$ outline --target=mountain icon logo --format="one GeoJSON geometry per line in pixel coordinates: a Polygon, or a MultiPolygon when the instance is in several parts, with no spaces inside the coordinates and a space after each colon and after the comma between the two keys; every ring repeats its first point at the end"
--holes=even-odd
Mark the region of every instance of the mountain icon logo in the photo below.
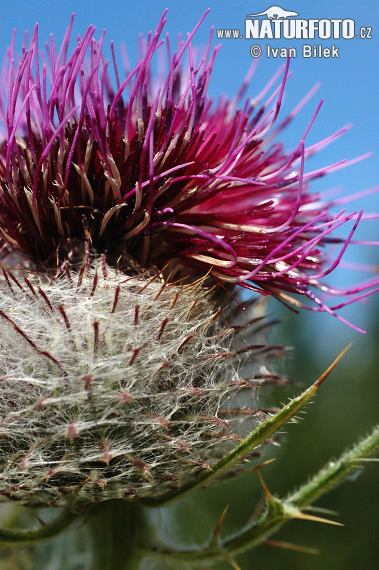
{"type": "Polygon", "coordinates": [[[260,16],[265,16],[269,19],[278,19],[276,20],[286,19],[287,17],[296,16],[300,15],[297,12],[285,10],[280,7],[275,5],[270,7],[264,11],[260,13],[247,15],[246,18],[254,18],[260,16]]]}

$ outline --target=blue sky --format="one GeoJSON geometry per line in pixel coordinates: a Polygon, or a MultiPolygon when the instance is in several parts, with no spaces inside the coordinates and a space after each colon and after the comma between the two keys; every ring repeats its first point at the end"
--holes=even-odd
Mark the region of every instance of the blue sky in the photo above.
{"type": "MultiPolygon", "coordinates": [[[[272,40],[273,47],[294,46],[301,52],[302,43],[318,43],[325,47],[334,44],[339,50],[339,59],[304,59],[300,53],[291,63],[292,74],[287,87],[283,115],[319,80],[322,86],[282,137],[288,146],[296,145],[298,138],[308,123],[320,98],[324,99],[322,110],[310,134],[308,143],[313,143],[327,136],[347,123],[353,123],[353,129],[308,162],[308,171],[344,158],[350,159],[370,151],[374,153],[372,157],[320,180],[313,186],[318,190],[341,187],[344,193],[353,193],[378,184],[379,128],[378,102],[379,98],[378,60],[379,48],[379,3],[368,0],[358,2],[350,0],[325,1],[297,0],[279,1],[284,9],[297,11],[300,19],[323,18],[354,19],[358,30],[361,26],[371,26],[373,39],[331,40],[306,41],[302,40],[272,40]]],[[[2,10],[0,22],[0,52],[4,54],[10,42],[13,28],[17,28],[19,43],[25,30],[32,31],[35,21],[39,23],[41,46],[53,33],[58,44],[62,38],[72,12],[76,13],[74,35],[83,33],[89,24],[96,25],[98,37],[103,29],[107,30],[105,44],[113,39],[116,45],[125,42],[131,61],[135,60],[139,33],[145,34],[155,28],[164,7],[169,9],[166,29],[174,39],[180,33],[190,31],[207,8],[212,8],[193,43],[200,45],[206,44],[210,28],[244,28],[245,15],[262,11],[272,5],[270,1],[260,0],[241,1],[209,0],[204,1],[150,0],[135,2],[125,0],[52,2],[47,0],[12,0],[2,10]]],[[[214,45],[221,43],[222,47],[217,58],[209,93],[216,97],[222,94],[231,96],[235,93],[252,61],[249,51],[253,41],[244,39],[219,41],[214,37],[214,45]]],[[[249,97],[256,95],[283,61],[262,55],[248,93],[249,97]]],[[[356,245],[347,258],[354,260],[379,264],[377,249],[367,253],[356,245]]],[[[379,193],[347,206],[351,209],[364,208],[368,211],[379,211],[379,193]]],[[[379,240],[379,221],[370,221],[359,231],[359,237],[379,240]]],[[[355,276],[342,269],[339,277],[333,277],[339,285],[352,282],[355,276]]],[[[366,316],[358,316],[359,324],[364,324],[370,311],[363,307],[366,316]]],[[[360,309],[351,309],[356,315],[360,309]]]]}

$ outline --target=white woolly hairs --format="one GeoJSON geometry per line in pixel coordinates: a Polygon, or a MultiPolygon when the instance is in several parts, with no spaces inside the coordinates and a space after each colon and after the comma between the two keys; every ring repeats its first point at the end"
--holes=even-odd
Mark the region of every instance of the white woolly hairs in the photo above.
{"type": "Polygon", "coordinates": [[[275,353],[274,348],[265,346],[265,332],[259,303],[251,306],[246,317],[252,323],[233,327],[233,311],[210,290],[193,286],[180,287],[162,283],[158,277],[129,277],[99,263],[79,274],[69,272],[49,282],[41,276],[6,273],[0,284],[0,492],[29,504],[62,504],[68,501],[97,501],[111,498],[155,496],[181,485],[201,469],[207,468],[236,444],[260,418],[257,399],[258,385],[271,377],[265,367],[266,357],[275,353]],[[247,342],[255,346],[244,351],[247,342]]]}

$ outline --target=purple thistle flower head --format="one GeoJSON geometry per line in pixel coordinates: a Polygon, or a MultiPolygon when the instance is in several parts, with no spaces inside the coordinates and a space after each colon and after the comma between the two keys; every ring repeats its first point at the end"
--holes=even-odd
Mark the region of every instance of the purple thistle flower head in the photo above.
{"type": "Polygon", "coordinates": [[[340,292],[321,282],[338,264],[362,216],[362,212],[331,212],[331,205],[309,191],[309,181],[340,165],[333,165],[314,172],[305,172],[305,159],[334,138],[339,132],[316,145],[307,147],[307,134],[319,110],[321,102],[294,151],[288,152],[272,138],[290,121],[292,114],[276,127],[288,71],[288,62],[279,87],[266,103],[261,97],[241,103],[246,83],[233,101],[224,99],[214,102],[206,93],[218,48],[208,49],[201,60],[196,62],[191,45],[193,36],[203,18],[173,54],[168,40],[160,39],[166,18],[163,14],[155,32],[149,35],[137,65],[121,79],[112,45],[115,86],[111,80],[110,66],[102,54],[104,33],[97,42],[91,25],[69,55],[72,19],[59,51],[51,40],[46,59],[40,58],[36,26],[29,47],[14,65],[14,45],[9,52],[8,90],[3,89],[0,105],[4,134],[0,149],[0,232],[4,252],[19,251],[31,258],[36,267],[48,269],[74,259],[86,243],[87,251],[105,254],[108,264],[141,270],[157,269],[169,280],[194,279],[206,275],[218,283],[237,284],[254,291],[275,296],[291,305],[334,314],[337,309],[378,289],[378,278],[340,292]],[[154,55],[166,51],[168,62],[167,76],[155,79],[152,71],[154,55]],[[346,294],[348,299],[330,308],[316,296],[317,290],[330,294],[346,294]],[[341,252],[330,266],[326,265],[325,247],[329,242],[342,244],[341,252]],[[334,231],[347,222],[353,226],[347,239],[334,238],[334,231]]]}

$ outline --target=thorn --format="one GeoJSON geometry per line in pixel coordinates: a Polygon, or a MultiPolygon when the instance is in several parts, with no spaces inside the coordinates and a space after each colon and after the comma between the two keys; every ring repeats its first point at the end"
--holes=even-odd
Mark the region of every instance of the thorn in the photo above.
{"type": "Polygon", "coordinates": [[[234,570],[241,570],[241,567],[238,565],[237,564],[227,552],[221,552],[222,557],[229,563],[234,570]]]}
{"type": "Polygon", "coordinates": [[[265,495],[268,502],[270,502],[273,500],[273,496],[272,495],[268,489],[258,469],[257,472],[257,473],[265,495]]]}
{"type": "Polygon", "coordinates": [[[189,452],[190,450],[188,444],[187,444],[183,441],[179,439],[174,439],[176,440],[172,440],[172,444],[177,447],[181,450],[185,452],[189,452]]]}
{"type": "Polygon", "coordinates": [[[119,284],[118,284],[116,289],[115,292],[114,296],[114,300],[111,312],[112,314],[115,313],[119,298],[119,296],[121,288],[119,284]]]}
{"type": "Polygon", "coordinates": [[[199,278],[195,281],[189,284],[189,286],[193,292],[194,293],[197,289],[201,288],[206,280],[209,276],[212,270],[212,268],[210,268],[205,275],[199,278]]]}
{"type": "Polygon", "coordinates": [[[200,299],[200,297],[197,297],[186,312],[184,316],[184,319],[186,319],[190,313],[196,306],[200,299]]]}
{"type": "Polygon", "coordinates": [[[139,313],[140,305],[136,304],[138,305],[135,305],[134,318],[134,324],[136,327],[139,323],[139,313]]]}
{"type": "Polygon", "coordinates": [[[307,507],[306,507],[302,510],[307,510],[315,512],[318,512],[331,515],[333,516],[337,516],[338,514],[338,512],[325,508],[313,506],[309,506],[307,507]]]}
{"type": "Polygon", "coordinates": [[[51,478],[55,475],[56,475],[59,469],[59,467],[55,469],[50,469],[44,476],[44,480],[47,484],[51,478]]]}
{"type": "Polygon", "coordinates": [[[245,473],[249,473],[251,472],[258,471],[260,468],[272,463],[272,462],[276,461],[276,458],[272,458],[268,460],[267,460],[264,462],[260,463],[257,465],[246,470],[245,473]]]}
{"type": "Polygon", "coordinates": [[[170,321],[168,320],[170,319],[166,318],[162,320],[161,324],[160,329],[157,336],[157,341],[160,341],[161,339],[167,324],[170,321]]]}
{"type": "Polygon", "coordinates": [[[84,374],[80,379],[82,381],[83,381],[85,389],[88,390],[90,389],[92,380],[93,380],[93,376],[94,375],[86,373],[88,374],[84,374]]]}
{"type": "Polygon", "coordinates": [[[194,336],[194,334],[190,334],[192,335],[188,335],[181,343],[177,349],[178,354],[181,354],[185,346],[194,336]]]}
{"type": "Polygon", "coordinates": [[[197,462],[196,465],[200,466],[202,469],[207,470],[211,472],[213,472],[213,470],[210,464],[209,464],[204,461],[201,460],[197,462]]]}
{"type": "Polygon", "coordinates": [[[75,493],[79,493],[79,492],[86,483],[92,479],[92,475],[90,475],[75,488],[73,492],[75,493]]]}
{"type": "Polygon", "coordinates": [[[108,276],[106,260],[106,258],[104,254],[101,254],[101,266],[103,275],[103,279],[106,280],[108,276]]]}
{"type": "Polygon", "coordinates": [[[46,524],[46,523],[39,515],[34,508],[31,508],[31,510],[33,514],[38,521],[41,525],[41,526],[45,526],[46,524]]]}
{"type": "Polygon", "coordinates": [[[213,533],[210,546],[217,546],[218,544],[218,540],[221,529],[224,519],[229,507],[229,505],[227,505],[223,511],[217,524],[213,533]]]}
{"type": "Polygon", "coordinates": [[[348,350],[351,347],[352,343],[349,343],[326,370],[318,379],[314,384],[314,388],[318,389],[319,387],[330,373],[335,367],[339,362],[348,350]]]}
{"type": "Polygon", "coordinates": [[[133,456],[130,453],[127,457],[132,466],[139,470],[144,479],[148,480],[150,483],[154,482],[154,478],[151,474],[151,468],[149,465],[138,458],[133,456]]]}
{"type": "Polygon", "coordinates": [[[346,460],[346,462],[379,462],[379,458],[375,458],[371,457],[372,458],[354,458],[346,460]]]}
{"type": "Polygon", "coordinates": [[[67,278],[70,282],[71,283],[73,283],[71,273],[69,268],[67,264],[67,261],[65,261],[64,264],[65,273],[67,278]]]}
{"type": "Polygon", "coordinates": [[[319,550],[309,547],[307,547],[290,543],[272,540],[266,540],[261,543],[268,546],[271,546],[276,547],[293,550],[306,553],[313,554],[319,554],[319,550]]]}
{"type": "Polygon", "coordinates": [[[329,524],[337,526],[345,526],[341,523],[316,516],[307,514],[305,513],[299,512],[294,515],[293,514],[293,518],[297,519],[313,521],[314,522],[319,522],[327,524],[329,524]]]}
{"type": "Polygon", "coordinates": [[[141,346],[132,350],[132,355],[128,363],[129,366],[133,365],[133,364],[135,360],[139,354],[143,347],[144,346],[141,346]]]}
{"type": "Polygon", "coordinates": [[[14,293],[14,291],[11,284],[8,276],[8,272],[4,269],[2,269],[2,272],[4,277],[11,292],[14,293]]]}
{"type": "Polygon", "coordinates": [[[47,295],[43,289],[39,286],[38,289],[38,291],[44,300],[51,311],[52,312],[54,312],[54,309],[47,295]]]}
{"type": "Polygon", "coordinates": [[[164,360],[160,365],[156,371],[155,370],[154,375],[159,373],[160,372],[164,369],[171,365],[171,362],[167,360],[164,360]]]}
{"type": "Polygon", "coordinates": [[[22,292],[25,292],[25,290],[21,284],[18,280],[12,273],[13,272],[9,271],[8,274],[11,279],[12,279],[22,292]]]}
{"type": "Polygon", "coordinates": [[[66,327],[70,332],[71,328],[70,322],[64,307],[62,304],[59,304],[58,309],[62,316],[66,327]]]}
{"type": "Polygon", "coordinates": [[[153,277],[149,279],[143,287],[137,291],[137,294],[141,294],[154,280],[158,278],[159,274],[158,273],[153,276],[153,277]]]}
{"type": "Polygon", "coordinates": [[[26,284],[29,288],[34,296],[36,296],[36,293],[32,284],[27,277],[24,277],[24,280],[26,284]]]}
{"type": "Polygon", "coordinates": [[[160,289],[156,295],[155,294],[154,301],[157,301],[159,298],[161,294],[167,286],[169,280],[170,280],[172,273],[172,271],[171,271],[168,276],[167,279],[168,280],[164,279],[163,283],[160,289]]]}
{"type": "Polygon", "coordinates": [[[180,295],[180,294],[178,291],[174,296],[170,306],[169,309],[172,309],[175,305],[180,295]]]}
{"type": "Polygon", "coordinates": [[[93,351],[95,355],[98,351],[99,343],[99,328],[100,322],[95,320],[92,324],[93,324],[94,332],[94,338],[93,351]]]}
{"type": "Polygon", "coordinates": [[[78,289],[82,286],[81,285],[84,275],[84,273],[86,269],[86,264],[82,265],[79,271],[78,276],[77,287],[78,289]]]}
{"type": "Polygon", "coordinates": [[[202,330],[204,331],[202,332],[206,332],[208,329],[213,323],[220,315],[224,310],[225,309],[221,309],[219,310],[211,316],[203,326],[202,330]]]}
{"type": "Polygon", "coordinates": [[[261,496],[251,516],[248,521],[248,526],[252,525],[255,521],[257,521],[260,516],[262,513],[266,503],[265,498],[264,496],[261,496]]]}
{"type": "Polygon", "coordinates": [[[98,275],[97,270],[94,276],[92,287],[90,295],[90,297],[93,297],[95,293],[96,288],[98,283],[98,275]]]}

